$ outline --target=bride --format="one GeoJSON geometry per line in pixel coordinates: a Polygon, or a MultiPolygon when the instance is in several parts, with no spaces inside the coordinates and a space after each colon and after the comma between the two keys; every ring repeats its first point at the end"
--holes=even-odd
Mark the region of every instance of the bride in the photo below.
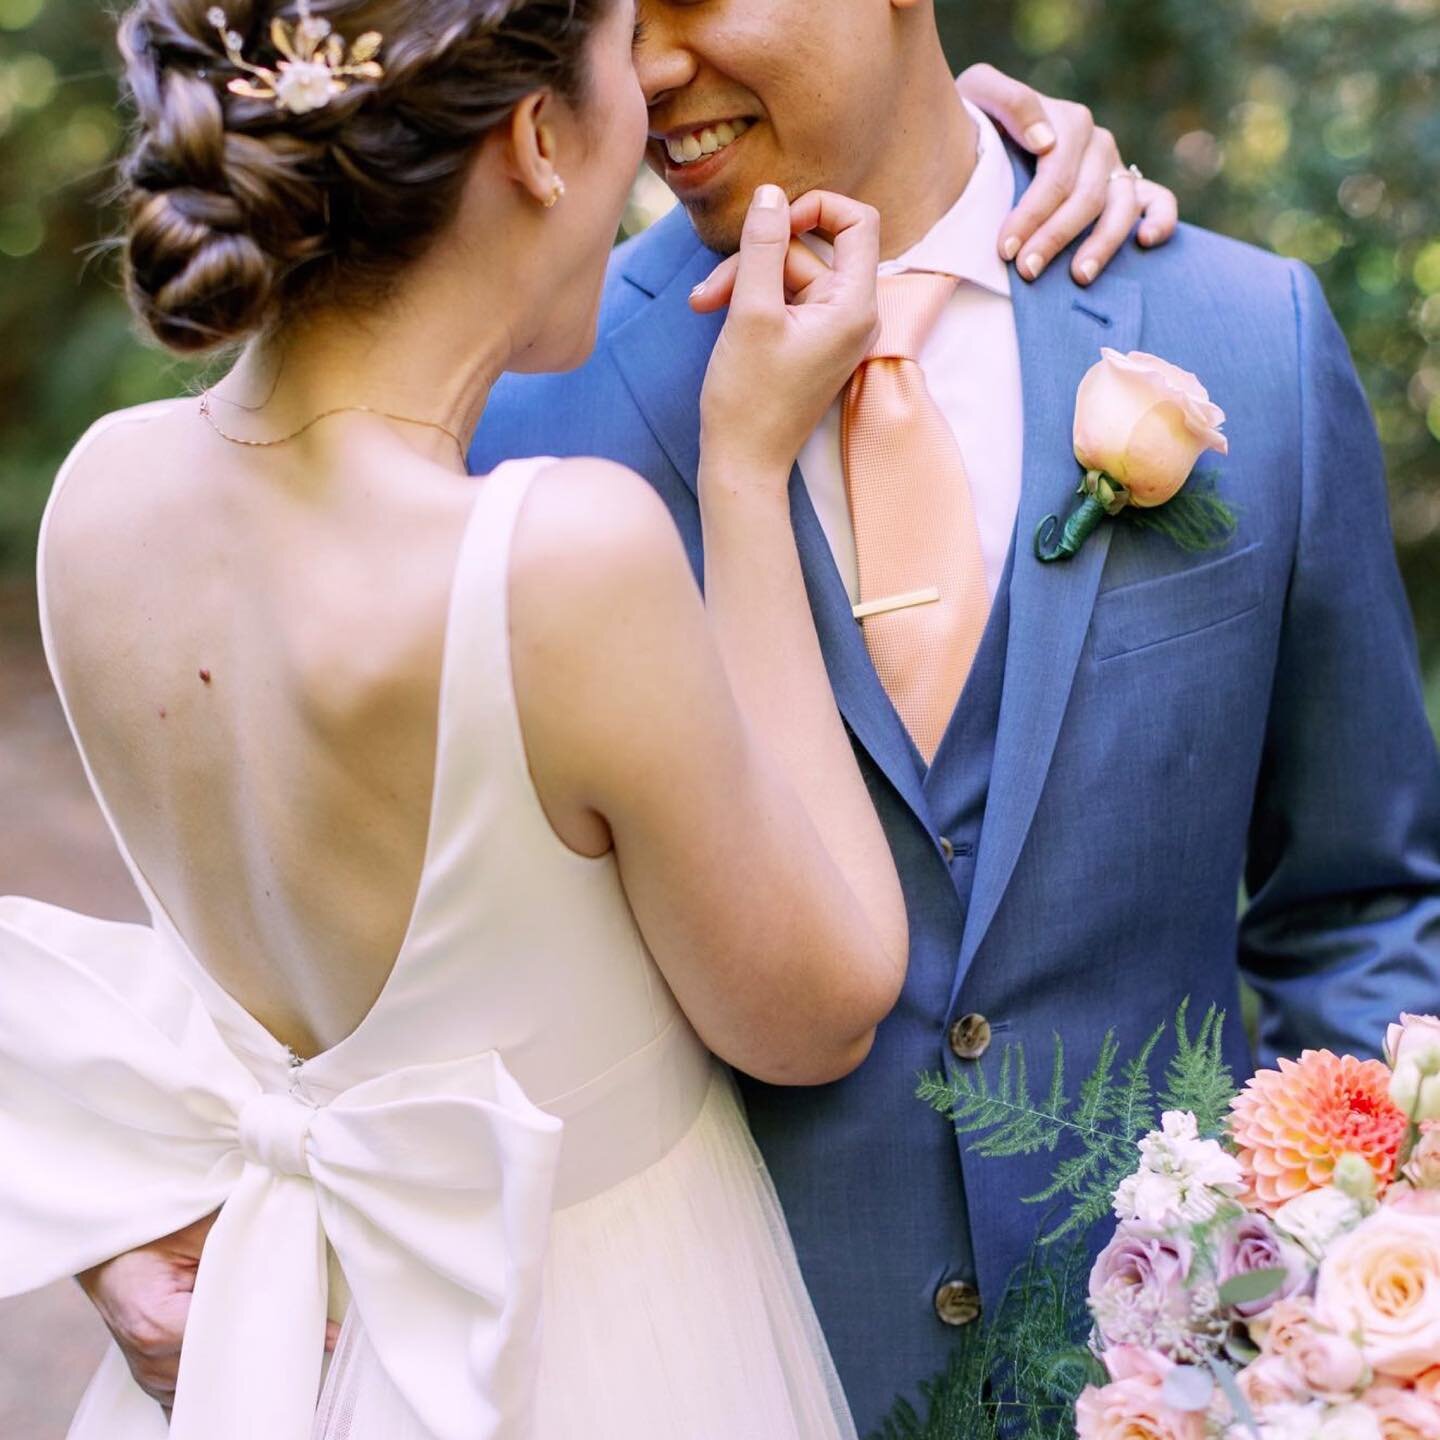
{"type": "Polygon", "coordinates": [[[39,594],[49,662],[92,785],[152,916],[145,928],[100,922],[25,900],[0,900],[0,1155],[0,1249],[0,1295],[81,1273],[117,1334],[70,1431],[78,1440],[513,1440],[853,1438],[854,1429],[725,1063],[778,1084],[819,1085],[859,1066],[905,978],[907,922],[893,864],[829,691],[790,531],[786,484],[796,453],[864,354],[874,328],[878,217],[842,196],[759,190],[748,217],[727,327],[706,382],[701,487],[709,569],[702,603],[664,507],[638,477],[600,460],[525,460],[472,480],[463,450],[500,372],[574,367],[591,348],[606,261],[646,136],[646,106],[631,61],[634,0],[530,0],[527,4],[337,0],[312,13],[257,0],[144,0],[121,30],[141,123],[129,164],[128,291],[153,335],[179,352],[249,342],[230,374],[204,395],[109,416],[81,441],[58,478],[41,537],[39,594]],[[119,1304],[135,1260],[157,1252],[191,1273],[143,1326],[119,1304]],[[835,262],[786,303],[789,238],[811,228],[834,236],[835,262]],[[165,1325],[186,1336],[177,1376],[165,1325]]]}

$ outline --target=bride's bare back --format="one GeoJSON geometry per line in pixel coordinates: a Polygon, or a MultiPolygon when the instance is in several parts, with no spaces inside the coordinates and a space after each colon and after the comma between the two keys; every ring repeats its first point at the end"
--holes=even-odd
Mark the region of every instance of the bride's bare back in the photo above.
{"type": "Polygon", "coordinates": [[[430,808],[444,627],[456,554],[476,482],[425,462],[379,426],[357,421],[320,469],[305,464],[306,449],[239,450],[199,425],[194,402],[176,402],[119,416],[78,448],[55,504],[47,534],[47,601],[59,674],[96,779],[132,854],[188,945],[218,980],[277,1037],[305,1056],[337,1043],[355,1028],[381,990],[402,943],[421,872],[430,808]]]}

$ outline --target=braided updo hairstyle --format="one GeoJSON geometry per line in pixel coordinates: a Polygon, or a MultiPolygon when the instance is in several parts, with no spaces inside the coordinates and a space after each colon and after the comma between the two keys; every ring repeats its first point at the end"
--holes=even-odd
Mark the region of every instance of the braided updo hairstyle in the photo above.
{"type": "MultiPolygon", "coordinates": [[[[121,21],[119,38],[138,130],[122,169],[121,193],[130,214],[125,247],[127,291],[138,314],[157,339],[178,352],[196,352],[246,338],[313,304],[372,297],[454,217],[475,148],[528,95],[546,88],[573,104],[584,100],[587,42],[612,0],[312,0],[310,10],[349,42],[370,31],[381,32],[383,78],[355,82],[320,108],[301,114],[227,90],[240,73],[230,62],[212,16],[216,0],[141,0],[121,21]]],[[[246,61],[273,66],[272,20],[295,21],[301,14],[293,0],[224,0],[226,27],[240,36],[246,61]]]]}

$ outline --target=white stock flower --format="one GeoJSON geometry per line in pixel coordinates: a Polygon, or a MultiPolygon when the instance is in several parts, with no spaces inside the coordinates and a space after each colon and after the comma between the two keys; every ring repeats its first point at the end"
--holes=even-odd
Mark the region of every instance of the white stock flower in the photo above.
{"type": "Polygon", "coordinates": [[[1158,1226],[1202,1223],[1215,1215],[1222,1201],[1243,1191],[1243,1175],[1238,1161],[1213,1140],[1200,1138],[1195,1117],[1188,1112],[1168,1111],[1162,1117],[1162,1130],[1149,1133],[1139,1144],[1142,1164],[1137,1172],[1120,1183],[1113,1202],[1118,1219],[1158,1226]]]}

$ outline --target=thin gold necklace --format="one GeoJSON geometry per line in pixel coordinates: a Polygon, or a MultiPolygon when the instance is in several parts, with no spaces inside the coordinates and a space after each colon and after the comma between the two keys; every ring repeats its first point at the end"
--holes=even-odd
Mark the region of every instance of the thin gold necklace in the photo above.
{"type": "Polygon", "coordinates": [[[211,390],[204,390],[199,397],[199,413],[214,432],[229,443],[250,448],[270,448],[293,441],[324,420],[343,413],[363,413],[397,422],[431,429],[448,436],[456,445],[462,464],[468,463],[464,443],[454,431],[440,423],[384,411],[363,405],[338,406],[321,412],[294,431],[277,438],[265,439],[253,439],[235,436],[224,430],[215,419],[211,407],[211,390]]]}

